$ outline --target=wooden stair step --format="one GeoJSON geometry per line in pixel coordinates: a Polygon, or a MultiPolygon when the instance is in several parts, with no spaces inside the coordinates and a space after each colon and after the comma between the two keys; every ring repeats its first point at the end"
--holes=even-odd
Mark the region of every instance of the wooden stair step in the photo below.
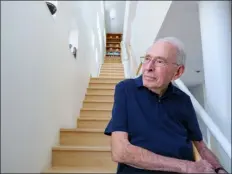
{"type": "Polygon", "coordinates": [[[101,70],[117,70],[124,71],[124,67],[123,66],[117,67],[119,66],[103,66],[102,65],[101,70]]]}
{"type": "Polygon", "coordinates": [[[124,78],[124,74],[102,74],[100,73],[99,77],[119,77],[124,78]]]}
{"type": "Polygon", "coordinates": [[[111,150],[110,146],[93,146],[95,147],[89,146],[56,146],[52,148],[52,166],[54,167],[59,166],[59,167],[63,166],[78,167],[99,167],[104,168],[109,170],[114,169],[115,169],[116,165],[117,164],[113,162],[111,158],[111,150]]]}
{"type": "Polygon", "coordinates": [[[115,68],[113,69],[109,68],[107,69],[108,68],[105,69],[103,68],[102,70],[102,67],[100,71],[102,72],[106,71],[109,72],[107,71],[118,72],[124,72],[124,68],[123,67],[121,68],[115,68]]]}
{"type": "Polygon", "coordinates": [[[101,101],[99,100],[105,101],[103,100],[112,101],[114,100],[114,94],[101,95],[95,94],[97,95],[91,94],[86,94],[85,96],[85,100],[96,100],[101,101]]]}
{"type": "Polygon", "coordinates": [[[119,77],[124,78],[124,76],[113,76],[115,75],[108,76],[104,76],[106,75],[102,76],[104,75],[100,76],[101,77],[108,77],[112,78],[119,77]]]}
{"type": "Polygon", "coordinates": [[[109,69],[111,70],[101,70],[100,73],[108,74],[109,73],[113,73],[114,74],[119,73],[123,74],[124,72],[123,68],[122,70],[115,70],[109,69]]]}
{"type": "Polygon", "coordinates": [[[61,129],[60,132],[60,145],[77,146],[89,146],[93,147],[98,146],[110,146],[110,137],[105,135],[104,134],[104,129],[85,128],[77,128],[73,129],[61,129]]]}
{"type": "Polygon", "coordinates": [[[101,83],[97,82],[98,83],[89,83],[89,88],[114,88],[115,90],[115,87],[116,83],[114,82],[111,83],[107,82],[103,83],[105,82],[101,83]]]}
{"type": "Polygon", "coordinates": [[[109,100],[84,100],[84,103],[113,103],[113,101],[109,100]]]}
{"type": "Polygon", "coordinates": [[[105,129],[110,120],[110,118],[106,118],[102,117],[104,118],[88,117],[79,117],[77,120],[77,127],[80,128],[86,128],[101,129],[105,129]]]}
{"type": "Polygon", "coordinates": [[[109,90],[114,90],[115,89],[114,85],[113,87],[109,87],[105,86],[107,87],[88,87],[88,89],[93,89],[91,90],[97,89],[95,90],[101,89],[105,89],[106,90],[111,89],[109,90]]]}
{"type": "Polygon", "coordinates": [[[112,107],[111,109],[107,108],[103,108],[105,109],[101,108],[102,109],[97,108],[81,108],[80,113],[80,117],[88,117],[103,118],[111,118],[112,111],[112,107]]]}
{"type": "MultiPolygon", "coordinates": [[[[93,77],[89,80],[111,80],[111,78],[107,77],[103,78],[105,77],[93,77]]],[[[114,78],[114,80],[124,80],[124,78],[114,78]]]]}
{"type": "Polygon", "coordinates": [[[90,79],[90,83],[115,83],[116,84],[121,81],[125,79],[123,78],[112,78],[108,77],[106,78],[101,77],[97,78],[92,78],[90,79]]]}
{"type": "Polygon", "coordinates": [[[86,173],[91,174],[89,173],[96,174],[101,174],[105,173],[108,174],[112,173],[110,174],[116,173],[116,167],[115,169],[111,169],[98,167],[70,167],[64,166],[66,167],[52,167],[44,171],[43,173],[64,173],[62,174],[67,173],[76,173],[85,174],[86,173]]]}
{"type": "Polygon", "coordinates": [[[101,109],[108,108],[112,108],[113,106],[113,101],[106,101],[92,100],[84,100],[83,104],[83,108],[99,108],[97,109],[103,108],[101,109]]]}
{"type": "Polygon", "coordinates": [[[87,90],[87,94],[114,94],[114,89],[98,88],[100,89],[94,88],[88,88],[87,90]]]}
{"type": "Polygon", "coordinates": [[[100,68],[111,68],[120,69],[124,69],[123,65],[113,65],[109,63],[105,65],[100,66],[102,67],[100,68]]]}
{"type": "Polygon", "coordinates": [[[107,117],[103,118],[105,117],[99,118],[92,117],[84,118],[79,117],[78,120],[83,121],[108,121],[111,119],[107,117]]]}
{"type": "Polygon", "coordinates": [[[124,68],[122,67],[103,67],[102,66],[101,71],[124,71],[124,68]]]}
{"type": "Polygon", "coordinates": [[[100,72],[100,75],[124,75],[124,72],[100,72]]]}
{"type": "Polygon", "coordinates": [[[110,60],[105,59],[104,62],[105,63],[121,63],[122,62],[121,59],[116,59],[112,58],[114,59],[110,60]]]}
{"type": "Polygon", "coordinates": [[[112,81],[112,79],[110,78],[106,79],[105,79],[101,81],[101,79],[99,80],[93,80],[88,83],[90,84],[113,84],[113,85],[119,82],[117,81],[112,81]]]}
{"type": "Polygon", "coordinates": [[[120,71],[124,70],[124,67],[122,66],[112,66],[108,65],[110,66],[103,66],[102,65],[101,70],[122,70],[120,71]]]}

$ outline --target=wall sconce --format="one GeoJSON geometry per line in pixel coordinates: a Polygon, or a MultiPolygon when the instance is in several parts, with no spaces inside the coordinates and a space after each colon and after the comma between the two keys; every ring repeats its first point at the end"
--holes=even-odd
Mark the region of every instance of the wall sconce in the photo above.
{"type": "Polygon", "coordinates": [[[53,1],[46,1],[46,3],[52,15],[54,15],[56,13],[57,9],[57,8],[54,3],[51,2],[53,1]]]}
{"type": "Polygon", "coordinates": [[[114,20],[116,16],[116,12],[115,9],[112,9],[110,12],[110,17],[113,21],[114,20]]]}

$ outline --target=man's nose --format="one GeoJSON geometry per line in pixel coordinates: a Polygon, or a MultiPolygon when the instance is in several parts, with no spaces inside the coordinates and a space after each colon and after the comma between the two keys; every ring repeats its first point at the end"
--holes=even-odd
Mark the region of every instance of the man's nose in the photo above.
{"type": "Polygon", "coordinates": [[[150,70],[154,70],[154,63],[152,59],[147,65],[147,69],[150,70]]]}

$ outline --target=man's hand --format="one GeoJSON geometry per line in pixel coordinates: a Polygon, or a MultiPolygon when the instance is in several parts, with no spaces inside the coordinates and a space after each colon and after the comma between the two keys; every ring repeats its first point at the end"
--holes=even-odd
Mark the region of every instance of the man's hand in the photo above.
{"type": "Polygon", "coordinates": [[[222,174],[229,173],[224,170],[220,170],[219,169],[218,174],[222,174]]]}
{"type": "Polygon", "coordinates": [[[217,173],[214,170],[212,165],[205,160],[201,160],[196,162],[190,163],[187,167],[187,171],[185,172],[190,173],[217,173]]]}

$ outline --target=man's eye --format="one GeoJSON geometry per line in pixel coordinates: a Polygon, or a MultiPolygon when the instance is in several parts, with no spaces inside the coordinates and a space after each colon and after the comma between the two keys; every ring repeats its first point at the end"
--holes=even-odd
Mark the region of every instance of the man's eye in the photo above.
{"type": "Polygon", "coordinates": [[[165,62],[162,60],[157,60],[157,62],[161,64],[165,62]]]}

